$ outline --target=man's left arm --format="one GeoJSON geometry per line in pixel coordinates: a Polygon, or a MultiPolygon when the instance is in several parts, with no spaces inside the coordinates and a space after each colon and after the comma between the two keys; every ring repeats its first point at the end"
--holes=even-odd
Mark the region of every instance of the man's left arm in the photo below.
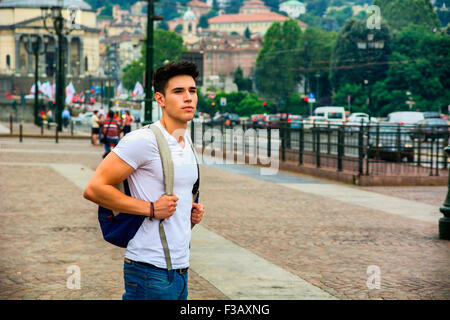
{"type": "Polygon", "coordinates": [[[192,204],[191,217],[191,223],[194,224],[198,224],[201,222],[204,212],[204,207],[202,204],[193,202],[195,203],[192,204]]]}

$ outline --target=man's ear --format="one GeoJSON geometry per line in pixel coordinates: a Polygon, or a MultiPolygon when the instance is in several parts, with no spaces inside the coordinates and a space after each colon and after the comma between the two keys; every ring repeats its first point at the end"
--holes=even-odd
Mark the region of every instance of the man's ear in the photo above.
{"type": "Polygon", "coordinates": [[[155,96],[154,94],[155,99],[159,106],[160,105],[163,109],[165,106],[165,98],[163,94],[159,92],[155,92],[155,96]]]}

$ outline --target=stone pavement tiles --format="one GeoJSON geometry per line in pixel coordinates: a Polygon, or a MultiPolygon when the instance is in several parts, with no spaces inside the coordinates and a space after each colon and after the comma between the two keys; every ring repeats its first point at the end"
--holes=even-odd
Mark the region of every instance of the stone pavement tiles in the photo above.
{"type": "MultiPolygon", "coordinates": [[[[265,181],[261,181],[212,168],[202,167],[202,201],[208,211],[201,226],[223,238],[340,299],[449,299],[449,271],[450,243],[437,239],[437,224],[408,218],[305,192],[265,181]],[[369,289],[367,283],[370,276],[366,271],[375,265],[380,272],[380,289],[369,289]]],[[[0,263],[1,273],[1,298],[49,299],[53,298],[74,299],[120,299],[122,292],[122,252],[114,247],[105,245],[100,235],[94,205],[82,199],[79,188],[49,167],[4,165],[13,162],[60,163],[80,163],[93,170],[100,161],[101,150],[73,144],[64,146],[44,145],[46,150],[59,149],[93,151],[79,156],[45,152],[33,145],[21,145],[37,151],[31,155],[21,152],[0,152],[2,205],[0,212],[4,221],[0,235],[2,257],[0,263]],[[82,271],[81,290],[66,289],[67,269],[71,265],[78,265],[82,271]]],[[[204,278],[199,277],[190,283],[202,289],[190,288],[190,299],[203,298],[221,299],[225,296],[204,278]]],[[[241,274],[237,269],[234,275],[239,281],[241,274]]],[[[17,147],[7,144],[9,150],[17,147]]]]}

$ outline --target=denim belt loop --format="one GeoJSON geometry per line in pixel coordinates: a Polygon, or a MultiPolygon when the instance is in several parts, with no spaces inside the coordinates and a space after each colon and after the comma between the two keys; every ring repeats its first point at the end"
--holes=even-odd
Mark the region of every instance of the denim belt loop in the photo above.
{"type": "Polygon", "coordinates": [[[169,270],[167,270],[168,274],[168,278],[170,283],[172,283],[174,279],[175,274],[175,270],[173,269],[169,270]]]}

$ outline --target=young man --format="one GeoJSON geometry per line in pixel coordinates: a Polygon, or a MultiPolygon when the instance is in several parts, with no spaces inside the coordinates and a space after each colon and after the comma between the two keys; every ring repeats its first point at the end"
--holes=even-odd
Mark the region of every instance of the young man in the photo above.
{"type": "Polygon", "coordinates": [[[84,191],[84,197],[102,206],[116,211],[153,217],[152,219],[145,219],[135,236],[128,244],[125,255],[124,269],[125,291],[122,299],[187,299],[188,289],[187,285],[189,261],[189,247],[191,236],[191,224],[198,224],[202,219],[204,209],[202,204],[193,203],[192,190],[198,176],[195,158],[186,129],[188,121],[193,119],[197,103],[197,94],[195,80],[199,73],[194,63],[187,62],[175,62],[159,68],[154,76],[155,99],[162,109],[163,117],[154,124],[161,130],[169,145],[174,166],[174,183],[172,196],[164,196],[164,184],[161,160],[155,135],[150,128],[144,128],[128,133],[101,163],[84,191]],[[159,233],[159,221],[164,218],[163,224],[171,257],[172,270],[168,270],[159,233]],[[131,198],[127,196],[114,187],[128,177],[131,198]]]}

